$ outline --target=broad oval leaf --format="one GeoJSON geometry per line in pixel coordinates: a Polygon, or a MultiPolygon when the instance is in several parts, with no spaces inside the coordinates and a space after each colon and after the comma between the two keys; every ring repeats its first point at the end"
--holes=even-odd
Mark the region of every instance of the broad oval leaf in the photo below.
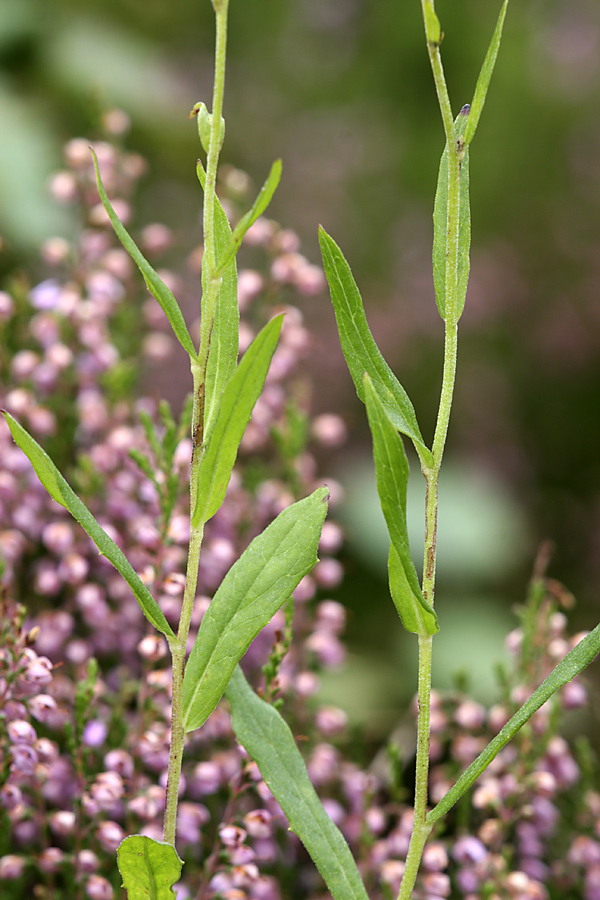
{"type": "Polygon", "coordinates": [[[198,527],[212,517],[222,504],[236,459],[239,446],[253,409],[262,389],[279,336],[284,316],[280,315],[270,321],[259,333],[251,344],[225,388],[198,469],[195,504],[192,519],[192,527],[198,527]]]}
{"type": "Polygon", "coordinates": [[[447,812],[473,784],[499,752],[515,735],[528,720],[553,694],[587,667],[594,659],[600,651],[600,623],[596,628],[580,641],[558,664],[531,696],[506,724],[461,776],[439,803],[427,814],[426,821],[430,826],[447,812]]]}
{"type": "Polygon", "coordinates": [[[183,717],[185,730],[190,731],[200,727],[219,701],[237,664],[257,635],[293,592],[301,580],[317,562],[317,550],[322,527],[327,512],[328,488],[322,487],[308,497],[285,508],[264,531],[256,537],[226,575],[203,618],[196,640],[185,668],[183,684],[183,717]]]}
{"type": "Polygon", "coordinates": [[[384,359],[368,327],[361,297],[349,266],[340,249],[330,236],[320,226],[319,235],[325,272],[329,285],[343,352],[359,398],[364,402],[363,375],[368,373],[392,423],[398,430],[410,437],[422,462],[431,466],[433,459],[423,440],[411,401],[384,359]]]}
{"type": "MultiPolygon", "coordinates": [[[[448,281],[447,265],[448,245],[448,204],[449,182],[448,145],[446,145],[440,163],[437,188],[434,206],[433,272],[436,301],[440,315],[445,321],[447,316],[446,294],[448,281]]],[[[467,147],[460,163],[459,177],[458,244],[457,268],[456,277],[452,280],[456,285],[456,322],[460,318],[465,304],[470,265],[470,251],[471,229],[469,190],[469,152],[467,147]]],[[[457,140],[463,138],[469,115],[468,106],[465,106],[455,121],[457,140]]]]}
{"type": "Polygon", "coordinates": [[[96,545],[101,553],[109,560],[129,585],[146,617],[171,642],[178,643],[177,639],[160,608],[147,588],[120,549],[99,524],[80,498],[76,495],[45,451],[9,413],[3,411],[14,440],[27,456],[42,484],[54,500],[69,511],[81,525],[96,545]]]}
{"type": "Polygon", "coordinates": [[[258,697],[248,684],[238,665],[225,694],[231,706],[233,728],[238,740],[257,764],[265,782],[277,800],[288,820],[290,829],[300,838],[324,880],[334,900],[368,900],[368,895],[345,838],[326,812],[310,780],[303,760],[288,725],[276,709],[258,697]]]}
{"type": "Polygon", "coordinates": [[[122,886],[127,890],[128,900],[174,900],[175,896],[173,885],[179,881],[183,863],[172,844],[155,840],[143,835],[136,834],[127,837],[122,841],[117,850],[118,867],[123,880],[122,886]]]}
{"type": "Polygon", "coordinates": [[[391,595],[405,628],[409,631],[419,634],[433,634],[438,631],[437,616],[422,594],[417,574],[411,558],[406,519],[406,499],[409,471],[409,466],[402,439],[390,421],[369,376],[364,375],[365,401],[369,425],[372,436],[377,486],[382,509],[391,541],[389,565],[390,589],[391,595]]]}
{"type": "Polygon", "coordinates": [[[192,360],[197,360],[197,353],[178,303],[173,294],[145,258],[117,216],[102,184],[97,157],[92,148],[98,191],[103,205],[108,215],[114,230],[121,243],[138,267],[150,292],[155,298],[165,313],[177,338],[192,360]]]}
{"type": "Polygon", "coordinates": [[[508,0],[504,0],[488,50],[478,78],[475,91],[471,105],[471,110],[464,137],[465,146],[469,145],[472,140],[478,125],[485,101],[489,85],[495,65],[498,53],[508,4],[508,0]]]}

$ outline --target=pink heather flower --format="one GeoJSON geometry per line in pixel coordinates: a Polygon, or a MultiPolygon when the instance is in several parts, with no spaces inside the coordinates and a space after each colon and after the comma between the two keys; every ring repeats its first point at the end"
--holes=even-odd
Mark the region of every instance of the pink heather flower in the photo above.
{"type": "Polygon", "coordinates": [[[344,569],[342,563],[333,558],[326,558],[317,563],[313,571],[314,578],[320,587],[326,589],[332,589],[338,587],[342,581],[344,576],[344,569]]]}
{"type": "Polygon", "coordinates": [[[86,895],[92,900],[113,900],[114,894],[111,884],[107,879],[101,876],[95,874],[90,876],[85,885],[86,895]]]}
{"type": "Polygon", "coordinates": [[[250,836],[256,838],[269,838],[272,834],[271,813],[265,809],[257,809],[251,811],[245,815],[243,820],[247,831],[250,836]]]}
{"type": "Polygon", "coordinates": [[[344,536],[342,528],[336,522],[326,521],[323,526],[319,543],[319,550],[324,553],[332,554],[337,552],[343,544],[344,536]]]}
{"type": "Polygon", "coordinates": [[[8,319],[13,313],[14,305],[11,297],[8,293],[4,291],[0,291],[0,318],[8,319]]]}
{"type": "Polygon", "coordinates": [[[63,837],[72,834],[74,830],[76,818],[74,812],[70,810],[59,810],[50,814],[49,821],[51,830],[57,835],[63,837]]]}
{"type": "Polygon", "coordinates": [[[96,835],[103,848],[108,852],[114,852],[118,847],[125,835],[120,825],[116,822],[109,820],[100,823],[96,831],[96,835]]]}
{"type": "Polygon", "coordinates": [[[194,769],[191,786],[192,792],[196,795],[209,795],[217,792],[221,785],[221,772],[219,766],[214,762],[206,761],[198,763],[194,769]]]}
{"type": "Polygon", "coordinates": [[[23,873],[26,865],[26,858],[19,856],[11,854],[0,857],[0,880],[6,881],[18,879],[23,873]]]}
{"type": "Polygon", "coordinates": [[[28,721],[16,719],[8,723],[8,732],[10,740],[15,744],[31,744],[36,740],[37,736],[34,728],[28,721]]]}
{"type": "Polygon", "coordinates": [[[116,772],[124,778],[131,778],[134,773],[134,764],[133,759],[128,752],[121,748],[117,748],[108,752],[104,757],[104,764],[107,770],[116,772]]]}
{"type": "Polygon", "coordinates": [[[371,834],[381,834],[385,829],[387,822],[387,814],[379,807],[372,806],[365,810],[364,817],[365,823],[371,834]]]}
{"type": "Polygon", "coordinates": [[[460,864],[474,865],[483,861],[488,855],[488,850],[480,840],[473,836],[466,836],[458,839],[454,844],[451,850],[453,858],[460,864]]]}
{"type": "Polygon", "coordinates": [[[245,841],[247,835],[246,831],[238,826],[230,825],[222,825],[219,830],[219,835],[222,843],[227,847],[237,847],[245,841]]]}
{"type": "Polygon", "coordinates": [[[316,746],[312,753],[307,766],[308,773],[312,783],[316,786],[322,785],[327,783],[337,776],[339,769],[339,753],[331,744],[321,743],[316,746]]]}
{"type": "Polygon", "coordinates": [[[345,608],[341,603],[331,600],[325,600],[318,604],[316,612],[317,621],[319,630],[329,632],[333,634],[340,634],[344,629],[346,622],[346,612],[345,608]]]}
{"type": "Polygon", "coordinates": [[[92,850],[84,849],[77,854],[77,864],[82,873],[91,873],[96,871],[100,867],[100,862],[96,854],[92,850]]]}
{"type": "Polygon", "coordinates": [[[324,736],[329,737],[338,734],[344,730],[347,724],[347,715],[342,709],[330,706],[318,708],[315,718],[315,724],[317,728],[324,736]]]}
{"type": "Polygon", "coordinates": [[[158,814],[158,806],[155,800],[147,794],[142,794],[128,801],[127,806],[129,810],[130,810],[142,819],[149,821],[154,819],[158,814]]]}
{"type": "Polygon", "coordinates": [[[309,671],[301,671],[296,676],[294,680],[294,686],[297,693],[300,697],[308,697],[314,695],[320,689],[320,680],[316,673],[309,671]]]}
{"type": "Polygon", "coordinates": [[[439,872],[445,869],[448,864],[448,856],[445,846],[439,841],[433,841],[427,844],[423,853],[423,865],[425,869],[431,872],[439,872]]]}
{"type": "Polygon", "coordinates": [[[48,847],[43,850],[38,859],[38,864],[41,870],[46,873],[50,873],[58,871],[64,860],[64,853],[60,848],[54,847],[48,847]]]}
{"type": "Polygon", "coordinates": [[[475,730],[482,726],[486,716],[486,711],[483,705],[472,700],[464,700],[456,709],[453,716],[454,720],[458,725],[467,730],[475,730]]]}
{"type": "Polygon", "coordinates": [[[35,309],[44,310],[56,309],[61,299],[62,287],[60,283],[54,279],[48,279],[31,288],[30,295],[30,300],[32,305],[35,309]]]}
{"type": "Polygon", "coordinates": [[[13,809],[21,803],[23,798],[21,790],[17,785],[9,783],[5,783],[0,791],[0,802],[5,809],[13,809]]]}
{"type": "Polygon", "coordinates": [[[11,760],[10,771],[22,775],[29,776],[33,774],[38,761],[38,756],[32,747],[27,744],[17,744],[10,747],[10,758],[11,760]]]}
{"type": "Polygon", "coordinates": [[[103,721],[96,719],[87,722],[84,728],[82,736],[82,741],[86,746],[95,747],[99,747],[104,744],[108,731],[107,725],[103,721]]]}
{"type": "Polygon", "coordinates": [[[16,353],[13,357],[10,366],[11,373],[14,378],[18,380],[24,380],[30,378],[36,367],[40,361],[38,354],[30,350],[23,350],[16,353]]]}
{"type": "Polygon", "coordinates": [[[318,416],[312,421],[311,428],[311,432],[315,440],[324,446],[331,447],[338,447],[344,444],[347,438],[347,428],[342,418],[334,414],[326,413],[318,416]]]}
{"type": "Polygon", "coordinates": [[[578,709],[584,707],[588,700],[588,695],[587,690],[583,684],[577,679],[567,683],[561,688],[560,695],[563,707],[566,710],[578,709]]]}
{"type": "Polygon", "coordinates": [[[263,290],[264,282],[262,275],[254,270],[244,269],[238,274],[238,303],[241,311],[245,310],[251,302],[263,290]]]}
{"type": "Polygon", "coordinates": [[[63,555],[72,549],[74,541],[74,532],[71,523],[64,521],[55,521],[45,526],[42,532],[42,541],[49,550],[58,555],[63,555]]]}
{"type": "Polygon", "coordinates": [[[145,659],[151,662],[155,662],[160,659],[165,657],[168,653],[168,649],[165,639],[158,635],[146,635],[137,645],[137,649],[140,655],[145,659]]]}

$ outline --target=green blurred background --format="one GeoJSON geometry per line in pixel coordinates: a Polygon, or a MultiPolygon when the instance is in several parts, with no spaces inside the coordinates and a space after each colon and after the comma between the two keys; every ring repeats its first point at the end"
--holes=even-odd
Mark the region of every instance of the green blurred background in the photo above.
{"type": "MultiPolygon", "coordinates": [[[[434,677],[442,685],[468,661],[478,693],[489,696],[494,659],[501,657],[504,634],[514,623],[510,609],[522,600],[537,547],[546,538],[556,543],[550,572],[578,596],[571,627],[590,627],[598,621],[600,574],[600,6],[596,0],[512,0],[488,101],[471,154],[472,273],[462,331],[455,409],[447,447],[448,469],[442,487],[438,602],[442,628],[434,677]]],[[[374,333],[414,402],[426,439],[433,433],[440,379],[442,327],[434,302],[430,260],[432,202],[443,139],[425,47],[419,0],[231,0],[224,160],[247,171],[259,185],[275,156],[284,159],[284,175],[271,215],[300,234],[306,255],[318,262],[317,223],[322,223],[343,248],[363,292],[374,333]]],[[[69,137],[96,135],[102,110],[117,105],[132,117],[128,146],[150,160],[136,209],[138,222],[165,221],[189,247],[198,239],[197,134],[186,116],[196,100],[211,101],[213,16],[210,0],[0,0],[0,193],[1,275],[19,266],[43,276],[36,254],[41,240],[56,231],[68,234],[74,223],[46,195],[47,176],[61,165],[61,147],[69,137]]],[[[359,712],[367,704],[384,718],[415,686],[398,672],[398,659],[411,659],[414,641],[402,635],[387,595],[385,576],[386,543],[375,501],[364,417],[343,364],[328,298],[322,296],[303,302],[306,319],[316,337],[311,369],[315,377],[314,410],[341,412],[349,428],[350,442],[326,466],[346,486],[347,568],[350,575],[338,596],[351,608],[349,639],[353,651],[366,639],[369,652],[341,677],[359,712]]],[[[469,100],[499,8],[499,0],[439,0],[444,62],[455,111],[469,100]]],[[[419,477],[411,487],[415,547],[422,534],[419,477]]],[[[175,396],[187,390],[185,359],[175,376],[175,396]]]]}

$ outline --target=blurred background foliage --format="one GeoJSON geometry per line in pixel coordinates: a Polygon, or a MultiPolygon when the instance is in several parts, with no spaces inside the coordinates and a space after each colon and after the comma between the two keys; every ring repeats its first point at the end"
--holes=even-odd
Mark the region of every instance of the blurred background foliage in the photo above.
{"type": "MultiPolygon", "coordinates": [[[[600,572],[600,6],[596,0],[521,0],[510,5],[503,46],[471,157],[473,237],[472,274],[462,328],[461,355],[440,522],[438,682],[445,684],[474,646],[481,660],[471,675],[481,693],[511,620],[511,607],[522,600],[535,552],[542,539],[556,542],[550,572],[578,596],[574,627],[591,627],[597,621],[600,572]]],[[[420,3],[366,0],[231,0],[225,161],[245,170],[260,185],[273,158],[282,156],[285,174],[270,214],[300,234],[306,254],[317,262],[316,224],[322,223],[343,248],[363,292],[373,331],[414,402],[426,438],[433,433],[440,379],[442,326],[434,303],[430,260],[432,203],[443,140],[422,32],[420,3]]],[[[47,179],[61,164],[61,147],[71,136],[98,136],[103,111],[118,106],[132,118],[128,146],[146,156],[150,168],[135,209],[138,223],[165,221],[188,247],[198,240],[200,195],[193,172],[198,150],[196,130],[186,116],[196,100],[211,101],[214,14],[208,0],[0,0],[0,274],[5,277],[19,267],[43,276],[36,250],[45,236],[70,231],[77,224],[47,196],[47,179]]],[[[412,639],[400,633],[386,590],[385,543],[370,540],[382,531],[374,499],[365,418],[344,366],[327,297],[306,301],[305,316],[316,337],[312,364],[315,410],[341,412],[351,433],[347,448],[326,463],[346,487],[347,579],[339,594],[353,610],[349,637],[371,640],[370,669],[387,675],[412,649],[412,639]]],[[[499,7],[499,0],[437,0],[444,33],[443,58],[455,111],[469,101],[499,7]]],[[[417,474],[410,500],[418,547],[421,516],[417,474]]],[[[397,703],[401,680],[395,672],[378,704],[397,703]]],[[[185,359],[169,390],[182,398],[188,385],[185,359]]],[[[353,695],[359,698],[368,673],[355,668],[353,695]]]]}

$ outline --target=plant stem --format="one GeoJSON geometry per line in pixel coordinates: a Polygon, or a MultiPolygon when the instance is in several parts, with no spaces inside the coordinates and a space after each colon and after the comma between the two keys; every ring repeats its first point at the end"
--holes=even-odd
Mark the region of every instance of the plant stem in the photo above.
{"type": "MultiPolygon", "coordinates": [[[[213,323],[220,285],[220,278],[215,278],[216,266],[215,233],[215,200],[218,163],[222,140],[221,125],[224,91],[226,56],[228,0],[213,0],[216,20],[216,42],[212,121],[204,191],[203,230],[205,258],[201,318],[201,338],[198,360],[192,362],[193,400],[191,429],[192,437],[192,457],[190,471],[190,521],[193,517],[198,489],[198,472],[204,444],[205,384],[213,323]]],[[[183,716],[183,680],[187,640],[196,592],[200,554],[204,530],[204,522],[191,526],[184,596],[178,630],[178,646],[172,645],[172,707],[171,734],[163,831],[163,840],[174,845],[175,841],[178,799],[185,735],[183,716]]]]}
{"type": "MultiPolygon", "coordinates": [[[[427,46],[448,147],[447,257],[446,262],[444,363],[439,408],[432,448],[433,464],[423,469],[427,484],[426,507],[426,531],[424,548],[423,595],[430,604],[434,605],[437,543],[438,490],[439,476],[447,435],[455,382],[457,355],[457,320],[459,212],[460,157],[455,127],[439,49],[439,38],[432,37],[439,28],[432,0],[421,0],[427,39],[427,46]]],[[[416,880],[425,844],[432,827],[426,820],[428,791],[430,702],[431,690],[432,636],[419,635],[418,709],[414,815],[413,828],[398,900],[410,900],[416,880]]]]}
{"type": "Polygon", "coordinates": [[[426,823],[428,787],[429,753],[429,730],[432,650],[432,637],[428,635],[419,635],[418,718],[416,758],[415,795],[413,828],[398,900],[410,900],[417,875],[424,847],[432,826],[426,823]]]}

